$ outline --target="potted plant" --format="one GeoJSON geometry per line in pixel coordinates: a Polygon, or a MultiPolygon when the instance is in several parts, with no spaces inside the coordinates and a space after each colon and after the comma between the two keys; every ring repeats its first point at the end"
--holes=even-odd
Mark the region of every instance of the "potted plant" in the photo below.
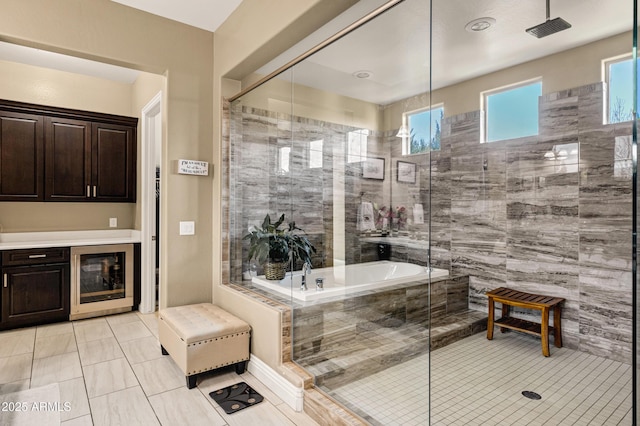
{"type": "Polygon", "coordinates": [[[266,278],[272,280],[279,280],[285,277],[287,263],[292,261],[294,265],[296,260],[311,264],[311,254],[317,252],[302,229],[297,227],[293,221],[288,223],[287,226],[282,226],[285,222],[285,214],[281,215],[278,221],[272,223],[268,213],[261,226],[255,226],[242,238],[250,240],[249,259],[254,259],[263,266],[266,278]]]}

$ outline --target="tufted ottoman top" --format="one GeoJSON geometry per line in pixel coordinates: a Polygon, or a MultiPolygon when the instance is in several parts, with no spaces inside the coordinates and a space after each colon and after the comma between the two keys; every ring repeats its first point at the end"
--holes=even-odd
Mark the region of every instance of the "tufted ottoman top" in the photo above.
{"type": "Polygon", "coordinates": [[[245,322],[217,306],[210,303],[197,304],[174,307],[159,310],[159,316],[160,320],[165,322],[186,344],[237,333],[247,332],[250,331],[250,326],[245,322]]]}

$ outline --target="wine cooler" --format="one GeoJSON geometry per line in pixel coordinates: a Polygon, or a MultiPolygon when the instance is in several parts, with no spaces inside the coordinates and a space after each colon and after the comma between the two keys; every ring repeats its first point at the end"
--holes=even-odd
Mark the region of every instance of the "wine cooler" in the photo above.
{"type": "Polygon", "coordinates": [[[132,310],[133,303],[134,273],[133,262],[134,258],[133,249],[133,244],[121,244],[117,245],[71,247],[71,301],[70,320],[80,319],[123,312],[132,310]]]}

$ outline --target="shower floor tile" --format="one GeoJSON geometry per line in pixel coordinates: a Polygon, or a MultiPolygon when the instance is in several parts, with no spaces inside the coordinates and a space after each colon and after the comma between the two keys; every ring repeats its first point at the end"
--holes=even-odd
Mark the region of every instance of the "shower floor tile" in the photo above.
{"type": "Polygon", "coordinates": [[[480,333],[418,357],[330,391],[331,395],[374,425],[424,425],[429,417],[429,392],[431,392],[431,424],[456,425],[578,425],[587,424],[610,425],[631,425],[631,366],[566,348],[553,348],[550,358],[541,357],[538,339],[517,333],[499,334],[490,342],[480,333]],[[521,395],[526,389],[542,396],[542,400],[532,400],[521,395]],[[427,379],[431,370],[431,389],[427,379]]]}

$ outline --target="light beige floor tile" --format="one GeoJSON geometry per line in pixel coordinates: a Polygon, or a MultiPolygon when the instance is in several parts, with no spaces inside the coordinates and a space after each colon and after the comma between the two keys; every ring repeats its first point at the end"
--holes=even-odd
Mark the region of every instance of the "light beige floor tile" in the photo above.
{"type": "Polygon", "coordinates": [[[93,426],[92,417],[91,415],[87,415],[81,417],[65,421],[61,423],[61,426],[93,426]]]}
{"type": "Polygon", "coordinates": [[[94,364],[124,357],[124,354],[121,349],[120,346],[114,337],[109,337],[105,339],[93,340],[78,344],[78,350],[82,366],[94,364]]]}
{"type": "Polygon", "coordinates": [[[118,340],[119,342],[123,342],[136,339],[152,336],[151,332],[149,330],[140,319],[134,322],[129,322],[120,324],[116,324],[112,325],[113,332],[118,340]]]}
{"type": "Polygon", "coordinates": [[[39,336],[36,338],[35,345],[34,358],[42,358],[77,351],[75,336],[73,332],[69,333],[45,336],[39,336]]]}
{"type": "Polygon", "coordinates": [[[38,338],[56,335],[69,333],[73,333],[74,331],[72,322],[64,322],[60,323],[37,326],[36,331],[36,338],[38,338]]]}
{"type": "MultiPolygon", "coordinates": [[[[152,408],[140,387],[137,386],[90,399],[90,404],[93,421],[95,426],[111,425],[115,426],[124,425],[136,425],[145,426],[160,425],[152,408]]],[[[181,424],[187,425],[187,422],[181,424]]]]}
{"type": "Polygon", "coordinates": [[[69,380],[75,378],[82,377],[82,371],[77,352],[69,353],[43,358],[33,360],[33,368],[31,380],[31,387],[33,388],[51,383],[69,380]]]}
{"type": "Polygon", "coordinates": [[[25,379],[10,383],[0,384],[0,394],[4,394],[17,392],[23,390],[29,389],[30,385],[30,379],[25,379]]]}
{"type": "Polygon", "coordinates": [[[313,420],[313,419],[303,412],[297,412],[290,407],[284,403],[279,404],[274,406],[281,412],[290,420],[297,426],[318,426],[318,423],[313,420]]]}
{"type": "Polygon", "coordinates": [[[84,374],[88,397],[92,398],[138,385],[138,381],[125,358],[120,358],[115,360],[89,365],[84,367],[84,374]]]}
{"type": "Polygon", "coordinates": [[[33,352],[35,337],[35,329],[34,327],[22,330],[0,332],[0,336],[0,357],[5,357],[33,352]]]}
{"type": "Polygon", "coordinates": [[[74,322],[74,329],[76,336],[76,340],[78,344],[90,341],[103,339],[113,337],[113,332],[104,318],[99,318],[95,319],[91,319],[74,322]]]}
{"type": "Polygon", "coordinates": [[[10,383],[25,379],[29,379],[31,376],[31,367],[33,355],[30,353],[0,358],[0,383],[10,383]]]}
{"type": "Polygon", "coordinates": [[[137,312],[138,315],[145,324],[154,335],[158,338],[158,311],[152,313],[146,314],[142,314],[137,312]]]}
{"type": "Polygon", "coordinates": [[[176,389],[151,396],[149,400],[162,425],[170,425],[189,424],[189,426],[206,425],[226,425],[225,420],[219,415],[215,409],[203,395],[196,389],[189,390],[185,387],[176,389]]]}
{"type": "Polygon", "coordinates": [[[60,422],[60,410],[57,405],[60,400],[58,384],[54,383],[49,385],[37,388],[25,390],[10,394],[0,395],[0,405],[3,409],[0,412],[0,425],[24,426],[58,425],[60,422]],[[56,407],[56,409],[51,409],[51,407],[56,407]]]}
{"type": "Polygon", "coordinates": [[[130,322],[134,322],[140,320],[140,319],[136,312],[130,312],[114,315],[106,316],[105,318],[111,327],[116,324],[121,324],[130,322]]]}
{"type": "Polygon", "coordinates": [[[61,412],[61,420],[64,421],[84,416],[90,413],[89,405],[83,377],[75,379],[64,381],[59,383],[60,393],[60,400],[63,404],[68,403],[70,404],[70,410],[61,412]]]}
{"type": "Polygon", "coordinates": [[[144,338],[126,341],[121,343],[120,345],[128,360],[132,364],[136,364],[142,362],[160,358],[163,357],[158,339],[154,336],[144,338]]]}
{"type": "Polygon", "coordinates": [[[259,425],[262,426],[283,426],[288,425],[293,426],[296,425],[266,399],[262,402],[239,411],[232,414],[226,414],[222,408],[214,401],[212,401],[217,412],[221,415],[228,425],[233,426],[259,425]]]}
{"type": "Polygon", "coordinates": [[[184,374],[168,356],[161,358],[132,365],[132,367],[146,395],[148,396],[156,394],[181,387],[186,387],[186,379],[184,374]]]}

